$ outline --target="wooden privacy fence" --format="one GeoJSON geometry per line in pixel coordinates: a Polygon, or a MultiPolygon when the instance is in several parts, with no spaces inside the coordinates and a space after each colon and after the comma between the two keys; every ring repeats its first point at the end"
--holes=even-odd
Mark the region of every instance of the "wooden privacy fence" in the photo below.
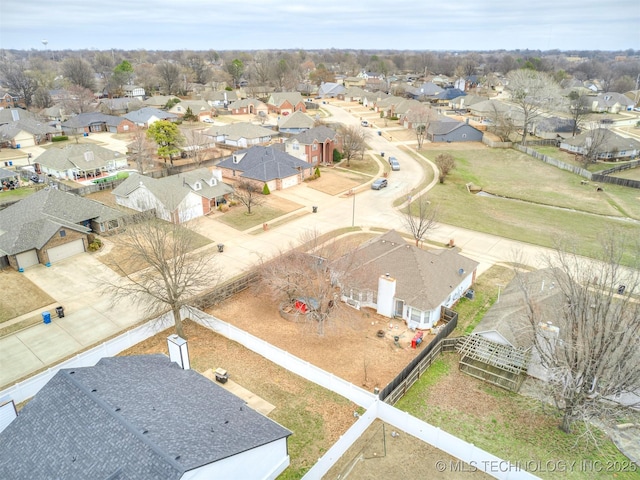
{"type": "Polygon", "coordinates": [[[380,399],[392,405],[396,403],[419,378],[441,352],[443,348],[449,348],[454,351],[457,339],[451,339],[447,342],[445,347],[442,343],[451,332],[456,328],[458,316],[457,313],[449,309],[443,309],[442,320],[447,322],[434,338],[379,394],[380,399]],[[455,341],[451,345],[451,340],[455,341]]]}

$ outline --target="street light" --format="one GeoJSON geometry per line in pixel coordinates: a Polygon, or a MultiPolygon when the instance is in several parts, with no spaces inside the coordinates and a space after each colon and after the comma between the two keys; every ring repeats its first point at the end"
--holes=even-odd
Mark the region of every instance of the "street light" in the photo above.
{"type": "Polygon", "coordinates": [[[356,198],[355,192],[356,191],[352,190],[353,201],[352,208],[352,227],[354,227],[355,223],[355,196],[356,198]]]}

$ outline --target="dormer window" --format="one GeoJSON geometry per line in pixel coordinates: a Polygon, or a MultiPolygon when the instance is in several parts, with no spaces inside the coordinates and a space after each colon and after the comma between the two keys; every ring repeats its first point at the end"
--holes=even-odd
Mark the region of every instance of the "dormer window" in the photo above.
{"type": "Polygon", "coordinates": [[[196,181],[193,186],[193,189],[196,191],[198,191],[202,189],[202,185],[200,181],[196,181]]]}

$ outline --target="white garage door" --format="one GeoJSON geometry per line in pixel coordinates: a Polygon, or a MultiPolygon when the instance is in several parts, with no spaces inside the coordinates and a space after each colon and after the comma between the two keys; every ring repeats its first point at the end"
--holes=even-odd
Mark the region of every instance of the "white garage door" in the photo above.
{"type": "Polygon", "coordinates": [[[25,269],[31,266],[35,265],[39,263],[38,257],[35,249],[33,249],[16,255],[17,262],[19,268],[25,269]]]}
{"type": "Polygon", "coordinates": [[[293,175],[293,176],[285,178],[282,181],[282,189],[284,189],[289,188],[298,184],[298,177],[297,175],[293,175]]]}
{"type": "Polygon", "coordinates": [[[74,255],[85,252],[84,245],[82,238],[56,247],[53,247],[47,250],[48,255],[50,263],[54,263],[74,255]]]}

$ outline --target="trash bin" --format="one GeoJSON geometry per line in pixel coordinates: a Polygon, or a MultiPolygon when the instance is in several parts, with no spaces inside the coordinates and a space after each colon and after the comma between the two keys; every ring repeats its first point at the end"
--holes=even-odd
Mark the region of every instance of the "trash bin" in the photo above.
{"type": "Polygon", "coordinates": [[[218,244],[217,243],[218,252],[221,252],[221,254],[224,250],[224,244],[220,244],[222,243],[218,244]]]}
{"type": "Polygon", "coordinates": [[[43,322],[43,323],[47,324],[51,323],[51,317],[50,312],[46,311],[48,312],[42,312],[43,322]]]}
{"type": "Polygon", "coordinates": [[[84,132],[83,135],[84,137],[88,137],[88,132],[84,132]]]}
{"type": "Polygon", "coordinates": [[[384,152],[381,152],[381,157],[385,158],[383,157],[385,156],[384,152]]]}
{"type": "Polygon", "coordinates": [[[64,313],[64,309],[62,306],[58,306],[57,308],[56,306],[56,311],[58,318],[62,318],[65,316],[64,313]]]}
{"type": "Polygon", "coordinates": [[[380,130],[377,131],[378,136],[381,136],[382,134],[380,130]]]}
{"type": "Polygon", "coordinates": [[[318,209],[318,206],[312,206],[312,211],[313,213],[317,213],[318,209]]]}

